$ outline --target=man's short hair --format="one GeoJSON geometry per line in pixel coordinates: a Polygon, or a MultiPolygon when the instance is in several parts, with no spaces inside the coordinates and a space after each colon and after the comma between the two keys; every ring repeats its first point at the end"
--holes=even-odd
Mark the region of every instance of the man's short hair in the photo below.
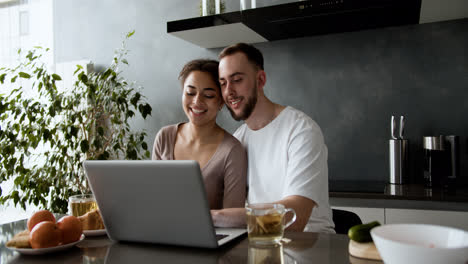
{"type": "Polygon", "coordinates": [[[208,59],[196,59],[186,63],[180,72],[179,75],[178,79],[180,80],[182,85],[184,84],[186,79],[191,72],[196,71],[205,72],[211,75],[211,76],[213,80],[216,84],[218,88],[220,88],[218,70],[219,61],[208,59]]]}
{"type": "Polygon", "coordinates": [[[264,61],[263,56],[260,50],[249,44],[243,43],[239,43],[229,46],[222,50],[218,57],[219,60],[227,56],[232,55],[238,52],[240,52],[245,54],[249,62],[250,62],[255,66],[262,70],[264,70],[264,61]]]}

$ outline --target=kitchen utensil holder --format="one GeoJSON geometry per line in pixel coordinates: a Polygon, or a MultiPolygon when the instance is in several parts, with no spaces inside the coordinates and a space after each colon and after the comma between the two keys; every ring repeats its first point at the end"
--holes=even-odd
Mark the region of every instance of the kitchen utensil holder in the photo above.
{"type": "Polygon", "coordinates": [[[389,157],[390,171],[390,175],[389,184],[402,184],[408,182],[408,173],[409,175],[408,168],[409,164],[408,157],[408,144],[409,144],[407,139],[389,139],[389,157]]]}

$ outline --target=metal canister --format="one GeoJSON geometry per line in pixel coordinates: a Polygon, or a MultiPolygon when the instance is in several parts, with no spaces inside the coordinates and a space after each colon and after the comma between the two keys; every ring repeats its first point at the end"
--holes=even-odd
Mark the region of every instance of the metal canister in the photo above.
{"type": "Polygon", "coordinates": [[[424,160],[424,182],[426,187],[445,187],[447,184],[447,156],[445,150],[445,143],[444,136],[427,136],[423,138],[424,160]]]}
{"type": "Polygon", "coordinates": [[[408,148],[408,140],[404,139],[389,139],[389,151],[390,173],[390,178],[389,180],[390,184],[402,184],[408,182],[409,171],[408,148]]]}

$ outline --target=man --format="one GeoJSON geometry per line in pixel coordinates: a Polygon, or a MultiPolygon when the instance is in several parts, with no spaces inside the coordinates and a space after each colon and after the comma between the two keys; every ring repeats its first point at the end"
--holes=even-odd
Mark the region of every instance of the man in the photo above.
{"type": "MultiPolygon", "coordinates": [[[[236,121],[245,120],[245,124],[238,128],[234,135],[246,147],[248,154],[248,203],[254,203],[277,202],[295,210],[297,218],[294,224],[290,226],[287,230],[321,232],[334,232],[334,226],[328,201],[328,181],[327,150],[320,128],[312,119],[302,112],[290,107],[286,107],[272,102],[265,95],[263,90],[266,83],[266,75],[263,65],[263,56],[259,50],[249,44],[239,43],[224,49],[220,54],[219,75],[223,98],[231,114],[236,121]]],[[[244,208],[230,208],[219,210],[212,210],[214,225],[223,227],[246,226],[246,214],[244,208]]]]}

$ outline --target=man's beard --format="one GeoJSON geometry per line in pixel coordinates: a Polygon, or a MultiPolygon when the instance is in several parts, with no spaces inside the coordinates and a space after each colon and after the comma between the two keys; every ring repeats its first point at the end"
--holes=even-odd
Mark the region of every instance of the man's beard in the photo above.
{"type": "Polygon", "coordinates": [[[253,111],[256,105],[257,101],[257,85],[255,82],[252,95],[249,97],[243,110],[239,115],[236,115],[229,105],[228,106],[229,112],[230,110],[231,115],[236,121],[245,120],[249,118],[253,111]]]}

